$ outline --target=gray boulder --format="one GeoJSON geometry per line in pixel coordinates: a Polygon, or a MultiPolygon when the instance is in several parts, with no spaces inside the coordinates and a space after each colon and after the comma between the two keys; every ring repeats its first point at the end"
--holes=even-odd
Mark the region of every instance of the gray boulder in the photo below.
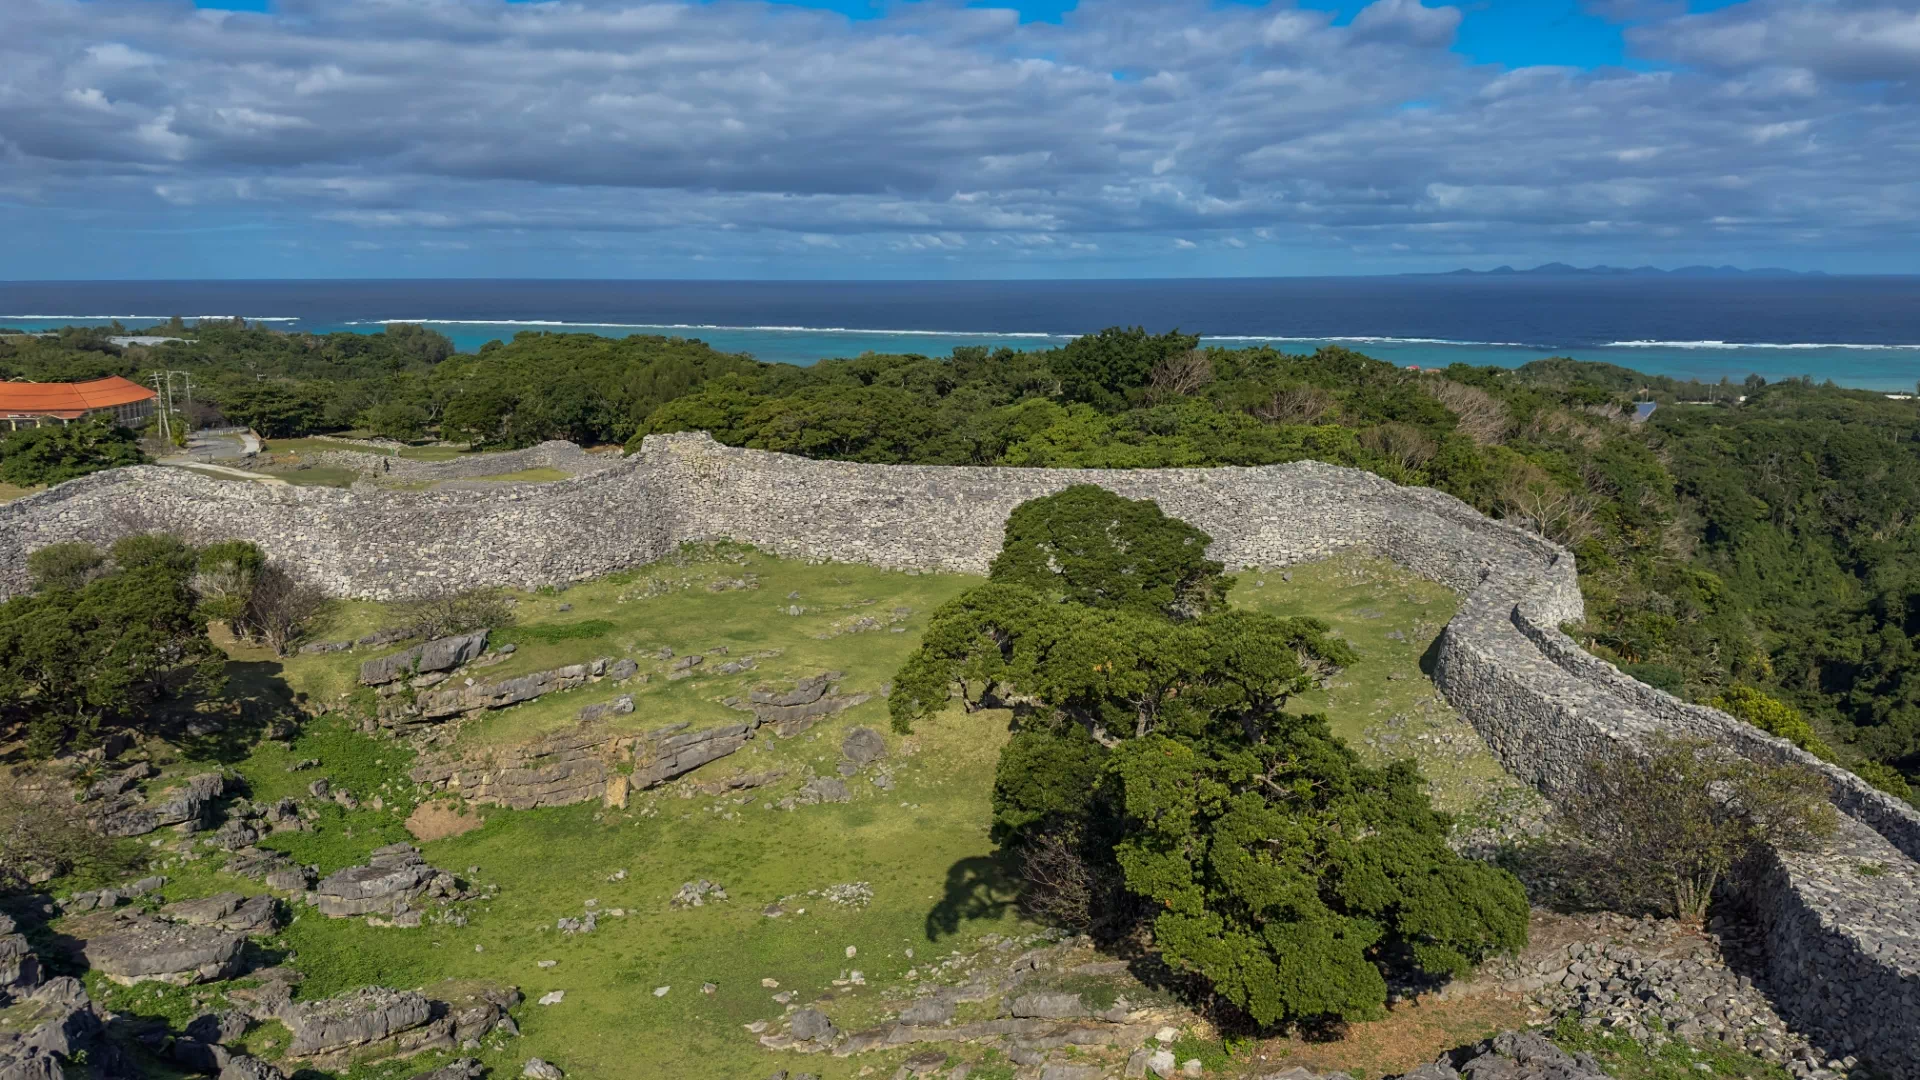
{"type": "Polygon", "coordinates": [[[536,1057],[528,1059],[523,1068],[522,1076],[528,1080],[562,1080],[564,1072],[556,1066],[540,1058],[536,1057]]]}
{"type": "Polygon", "coordinates": [[[601,720],[611,716],[631,714],[634,710],[634,700],[631,694],[621,696],[609,702],[593,704],[582,707],[578,714],[578,719],[582,722],[591,722],[601,720]]]}
{"type": "Polygon", "coordinates": [[[268,872],[263,880],[271,888],[287,892],[302,892],[312,889],[317,882],[317,876],[313,868],[304,866],[284,866],[268,872]]]}
{"type": "Polygon", "coordinates": [[[805,1008],[794,1013],[790,1019],[790,1032],[796,1040],[817,1042],[825,1044],[833,1042],[840,1034],[839,1030],[825,1013],[816,1008],[805,1008]]]}
{"type": "Polygon", "coordinates": [[[638,664],[630,658],[623,658],[613,662],[607,669],[607,677],[617,682],[630,679],[638,675],[638,664]]]}
{"type": "Polygon", "coordinates": [[[929,1026],[945,1024],[953,1019],[956,1009],[954,1002],[940,997],[934,997],[915,1002],[900,1013],[899,1019],[901,1023],[916,1026],[929,1026]]]}
{"type": "Polygon", "coordinates": [[[288,1053],[296,1057],[313,1057],[372,1044],[427,1024],[433,1014],[430,1002],[419,992],[394,990],[382,987],[366,987],[329,999],[298,1004],[284,1011],[281,1018],[293,1035],[288,1053]]]}
{"type": "Polygon", "coordinates": [[[1508,1031],[1469,1047],[1457,1050],[1433,1063],[1405,1076],[1405,1080],[1577,1080],[1606,1080],[1608,1074],[1587,1054],[1572,1055],[1537,1033],[1508,1031]]]}
{"type": "Polygon", "coordinates": [[[844,757],[858,767],[862,767],[887,756],[886,739],[878,732],[868,727],[857,727],[848,733],[842,742],[841,751],[844,757]]]}
{"type": "Polygon", "coordinates": [[[13,932],[14,925],[11,919],[0,915],[0,927],[4,928],[0,933],[0,988],[30,988],[39,984],[42,976],[41,966],[23,934],[13,932]]]}
{"type": "Polygon", "coordinates": [[[273,897],[265,895],[247,897],[237,892],[224,892],[201,899],[176,902],[160,909],[161,915],[172,920],[200,926],[211,926],[251,934],[268,932],[278,925],[277,904],[273,897]]]}
{"type": "Polygon", "coordinates": [[[387,656],[366,661],[361,667],[359,677],[361,684],[371,686],[383,685],[420,674],[452,670],[484,654],[488,631],[482,630],[470,634],[436,639],[387,656]]]}
{"type": "Polygon", "coordinates": [[[143,916],[129,916],[118,921],[112,930],[86,940],[82,949],[90,967],[123,986],[151,979],[183,985],[230,977],[238,972],[245,934],[216,927],[177,923],[143,916]]]}
{"type": "Polygon", "coordinates": [[[486,1069],[477,1059],[464,1057],[432,1070],[414,1075],[410,1080],[478,1080],[485,1075],[486,1069]]]}
{"type": "Polygon", "coordinates": [[[200,1015],[188,1023],[185,1029],[186,1037],[210,1044],[224,1044],[232,1041],[244,1034],[251,1022],[251,1017],[243,1011],[229,1009],[200,1015]]]}
{"type": "Polygon", "coordinates": [[[842,779],[828,777],[817,777],[807,782],[798,794],[802,803],[843,803],[851,801],[850,791],[842,779]]]}
{"type": "Polygon", "coordinates": [[[442,873],[424,862],[416,849],[407,844],[395,844],[375,851],[366,866],[344,868],[320,881],[312,894],[314,904],[322,914],[332,917],[350,917],[376,913],[391,914],[423,892],[442,873]]]}
{"type": "Polygon", "coordinates": [[[494,683],[481,683],[422,693],[417,702],[419,717],[426,720],[443,719],[479,709],[495,709],[535,699],[544,695],[585,685],[592,679],[592,664],[577,664],[534,673],[494,683]]]}
{"type": "Polygon", "coordinates": [[[284,1073],[272,1064],[247,1055],[232,1055],[218,1075],[218,1080],[286,1080],[284,1073]]]}
{"type": "Polygon", "coordinates": [[[222,1072],[232,1055],[225,1047],[192,1038],[179,1038],[174,1040],[168,1051],[168,1055],[173,1061],[189,1071],[209,1075],[217,1075],[222,1072]]]}

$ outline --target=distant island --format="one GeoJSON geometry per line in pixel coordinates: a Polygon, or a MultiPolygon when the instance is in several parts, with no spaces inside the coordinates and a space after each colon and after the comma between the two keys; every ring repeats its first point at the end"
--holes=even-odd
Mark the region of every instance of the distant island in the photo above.
{"type": "Polygon", "coordinates": [[[1717,266],[1693,265],[1667,270],[1648,265],[1630,268],[1599,265],[1584,268],[1554,261],[1524,271],[1505,264],[1490,270],[1457,269],[1449,272],[1408,276],[1575,276],[1725,278],[1778,277],[1826,277],[1824,271],[1799,271],[1774,267],[1745,269],[1727,265],[1717,266]]]}

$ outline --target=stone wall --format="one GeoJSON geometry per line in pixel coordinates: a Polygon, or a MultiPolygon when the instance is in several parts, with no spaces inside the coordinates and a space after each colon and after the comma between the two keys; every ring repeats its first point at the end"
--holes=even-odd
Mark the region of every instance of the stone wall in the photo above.
{"type": "Polygon", "coordinates": [[[1826,775],[1846,822],[1841,842],[1823,855],[1776,855],[1754,899],[1768,933],[1774,991],[1786,1016],[1833,1048],[1875,1061],[1889,1077],[1920,1078],[1920,813],[1720,712],[1691,706],[1634,681],[1579,649],[1558,627],[1583,613],[1573,558],[1566,551],[1434,491],[1396,486],[1371,474],[1312,462],[1256,468],[1108,471],[866,466],[725,448],[698,434],[649,437],[640,453],[568,480],[489,491],[346,491],[240,484],[151,467],[97,474],[0,507],[0,592],[24,587],[26,553],[64,538],[104,542],[136,530],[165,529],[197,539],[248,538],[336,594],[385,598],[486,583],[533,586],[578,580],[655,560],[685,541],[729,538],[784,555],[906,569],[981,572],[998,548],[1004,519],[1019,502],[1077,483],[1098,483],[1128,497],[1150,498],[1214,536],[1213,555],[1231,566],[1279,566],[1351,550],[1385,556],[1462,594],[1461,609],[1440,640],[1434,680],[1510,770],[1554,797],[1576,785],[1585,760],[1664,730],[1707,735],[1758,759],[1802,763],[1826,775]]]}

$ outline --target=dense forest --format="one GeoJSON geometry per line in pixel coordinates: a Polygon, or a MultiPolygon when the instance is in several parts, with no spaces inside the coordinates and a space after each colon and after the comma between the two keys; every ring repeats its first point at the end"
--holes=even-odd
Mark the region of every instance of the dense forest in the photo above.
{"type": "Polygon", "coordinates": [[[1254,465],[1312,458],[1371,470],[1400,483],[1429,485],[1568,545],[1578,553],[1589,614],[1581,640],[1640,679],[1695,700],[1719,703],[1909,796],[1903,776],[1920,775],[1920,530],[1920,403],[1805,381],[1701,385],[1561,358],[1520,367],[1408,371],[1342,348],[1295,356],[1268,348],[1210,348],[1196,335],[1113,329],[1043,352],[959,348],[950,356],[866,355],[799,368],[719,352],[695,340],[528,332],[464,355],[433,330],[400,324],[376,334],[286,334],[235,323],[152,328],[188,339],[151,348],[116,348],[96,329],[0,340],[0,378],[68,379],[170,368],[194,373],[197,408],[276,437],[355,428],[407,440],[435,436],[485,447],[519,447],[550,438],[635,447],[647,433],[702,429],[729,444],[853,461],[1079,467],[1254,465]],[[1634,416],[1641,401],[1658,403],[1650,417],[1634,416]]]}

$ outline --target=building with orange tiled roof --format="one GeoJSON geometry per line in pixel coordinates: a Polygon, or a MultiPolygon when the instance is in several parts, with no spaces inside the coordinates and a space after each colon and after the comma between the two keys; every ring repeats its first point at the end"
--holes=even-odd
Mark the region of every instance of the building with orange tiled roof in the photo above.
{"type": "Polygon", "coordinates": [[[118,376],[76,383],[0,382],[0,428],[15,430],[55,423],[64,424],[98,415],[109,415],[122,426],[137,427],[153,414],[157,394],[154,390],[118,376]]]}

